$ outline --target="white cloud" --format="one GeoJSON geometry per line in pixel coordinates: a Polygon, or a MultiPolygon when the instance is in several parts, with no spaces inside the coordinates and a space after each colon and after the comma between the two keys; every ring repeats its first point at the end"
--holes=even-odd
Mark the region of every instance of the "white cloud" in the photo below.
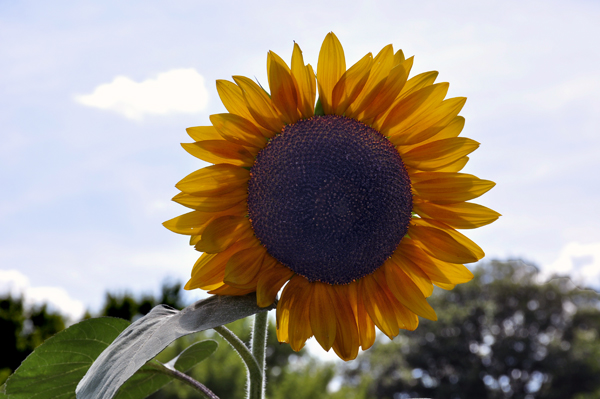
{"type": "Polygon", "coordinates": [[[542,268],[542,273],[547,277],[554,273],[562,275],[569,275],[572,280],[578,285],[600,289],[600,243],[581,244],[577,242],[570,242],[562,248],[558,258],[550,264],[546,265],[542,268]]]}
{"type": "Polygon", "coordinates": [[[71,298],[65,289],[57,287],[44,286],[38,287],[32,287],[27,276],[18,271],[14,270],[0,270],[0,295],[9,294],[14,297],[23,296],[26,306],[40,305],[46,303],[56,310],[69,317],[71,321],[79,320],[85,312],[85,307],[81,301],[71,298]]]}
{"type": "Polygon", "coordinates": [[[179,113],[196,113],[204,110],[208,103],[208,92],[205,86],[204,78],[193,68],[187,69],[176,69],[161,73],[154,79],[148,79],[142,82],[136,82],[125,76],[117,76],[112,82],[97,86],[91,94],[76,95],[75,100],[84,105],[101,109],[114,111],[130,119],[140,120],[147,115],[165,115],[179,113]]]}

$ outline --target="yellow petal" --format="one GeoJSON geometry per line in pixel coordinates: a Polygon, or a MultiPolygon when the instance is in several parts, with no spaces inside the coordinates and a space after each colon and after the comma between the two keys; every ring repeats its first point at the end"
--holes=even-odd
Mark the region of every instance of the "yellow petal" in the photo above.
{"type": "Polygon", "coordinates": [[[209,294],[220,295],[239,296],[246,295],[250,293],[254,292],[254,289],[242,289],[230,286],[226,284],[224,284],[219,287],[215,289],[210,289],[212,290],[208,291],[209,294]]]}
{"type": "Polygon", "coordinates": [[[374,324],[368,315],[362,302],[363,301],[358,301],[358,283],[355,281],[347,285],[348,289],[347,290],[348,298],[352,307],[358,329],[359,337],[359,343],[362,349],[366,350],[372,346],[374,342],[376,334],[375,333],[375,328],[374,324]]]}
{"type": "Polygon", "coordinates": [[[386,294],[373,275],[368,275],[359,280],[358,300],[362,302],[369,316],[378,328],[391,339],[397,335],[399,331],[398,322],[390,299],[386,294]]]}
{"type": "Polygon", "coordinates": [[[491,223],[499,218],[500,214],[484,206],[472,203],[464,202],[442,205],[419,200],[413,201],[413,211],[423,218],[432,219],[439,221],[453,228],[460,229],[468,229],[477,228],[491,223]]]}
{"type": "Polygon", "coordinates": [[[379,268],[372,276],[376,279],[383,292],[388,299],[391,308],[397,321],[399,328],[410,330],[414,330],[418,325],[418,318],[415,313],[414,313],[397,300],[389,288],[383,268],[379,268]]]}
{"type": "Polygon", "coordinates": [[[425,272],[436,285],[442,287],[442,285],[448,286],[468,282],[473,278],[473,274],[468,269],[462,265],[445,262],[430,256],[418,246],[414,242],[414,240],[403,240],[399,246],[397,252],[401,252],[402,256],[409,259],[416,264],[425,272]]]}
{"type": "Polygon", "coordinates": [[[216,82],[217,90],[222,102],[227,110],[232,114],[237,115],[253,122],[255,122],[246,104],[242,89],[232,82],[225,80],[217,80],[216,82]]]}
{"type": "Polygon", "coordinates": [[[192,270],[192,276],[186,285],[186,289],[192,289],[196,288],[207,289],[214,289],[223,284],[226,264],[233,255],[238,252],[251,247],[260,245],[260,243],[255,237],[250,237],[237,242],[224,251],[216,254],[203,254],[194,266],[192,270]]]}
{"type": "MultiPolygon", "coordinates": [[[[410,145],[420,143],[435,136],[441,131],[456,117],[463,107],[466,101],[465,97],[458,97],[445,100],[434,109],[430,111],[421,114],[421,116],[415,120],[412,126],[405,128],[394,128],[395,132],[391,135],[390,140],[395,145],[410,145]]],[[[431,101],[438,101],[436,99],[431,101]]]]}
{"type": "Polygon", "coordinates": [[[486,256],[479,246],[465,236],[455,230],[431,220],[426,220],[417,218],[413,218],[410,223],[408,231],[409,237],[416,241],[416,243],[430,255],[436,258],[447,262],[456,263],[468,263],[475,262],[486,256]]]}
{"type": "Polygon", "coordinates": [[[330,287],[330,296],[332,300],[331,306],[335,310],[336,330],[335,340],[333,344],[333,348],[335,352],[341,359],[346,361],[355,359],[358,353],[358,349],[360,345],[359,338],[359,334],[355,316],[352,307],[348,285],[334,285],[330,287]]]}
{"type": "MultiPolygon", "coordinates": [[[[277,262],[277,264],[261,273],[257,286],[257,306],[264,307],[271,305],[274,301],[281,287],[292,277],[293,273],[291,270],[277,262]]],[[[270,258],[270,255],[265,256],[270,258]]]]}
{"type": "Polygon", "coordinates": [[[246,184],[250,176],[249,170],[230,164],[217,164],[193,172],[176,184],[176,187],[183,192],[189,194],[193,194],[197,196],[203,196],[218,195],[227,193],[246,184]]]}
{"type": "Polygon", "coordinates": [[[441,103],[447,92],[449,86],[448,83],[440,83],[420,89],[402,100],[392,108],[388,116],[378,130],[385,136],[390,136],[390,140],[395,136],[399,136],[405,130],[412,126],[431,110],[435,108],[441,103]]]}
{"type": "Polygon", "coordinates": [[[387,261],[382,267],[384,270],[387,284],[390,290],[397,300],[417,315],[424,317],[430,320],[438,320],[434,310],[428,303],[424,295],[420,289],[415,283],[400,267],[396,266],[393,262],[387,261]]]}
{"type": "MultiPolygon", "coordinates": [[[[245,185],[222,195],[206,196],[202,197],[181,193],[173,197],[173,201],[202,212],[220,212],[230,209],[246,200],[247,196],[245,185]]],[[[236,208],[235,212],[227,213],[230,214],[235,214],[240,208],[236,208]]]]}
{"type": "Polygon", "coordinates": [[[370,52],[346,71],[341,77],[333,89],[332,98],[332,112],[338,115],[343,115],[350,104],[354,101],[361,91],[367,81],[373,60],[370,52]]]}
{"type": "Polygon", "coordinates": [[[202,234],[202,239],[196,244],[195,248],[199,251],[209,253],[214,253],[221,252],[228,248],[239,240],[253,236],[253,231],[248,219],[244,217],[227,215],[218,218],[210,222],[202,234]]]}
{"type": "Polygon", "coordinates": [[[309,118],[314,115],[314,111],[316,91],[316,80],[313,69],[309,64],[305,66],[301,50],[298,44],[294,43],[294,48],[292,56],[291,69],[292,76],[294,77],[298,88],[298,108],[303,118],[309,118]]]}
{"type": "Polygon", "coordinates": [[[414,173],[410,176],[414,192],[420,199],[430,201],[439,204],[447,204],[467,201],[481,196],[495,186],[494,182],[487,180],[480,179],[473,175],[461,173],[428,172],[414,173]]]}
{"type": "Polygon", "coordinates": [[[394,66],[394,58],[393,47],[391,44],[386,46],[377,54],[373,60],[370,72],[369,77],[363,89],[355,100],[355,101],[350,104],[346,112],[346,116],[357,119],[360,114],[368,107],[377,96],[385,84],[387,78],[391,70],[394,66]]]}
{"type": "Polygon", "coordinates": [[[266,138],[254,124],[246,119],[234,114],[225,113],[227,114],[219,114],[211,115],[210,119],[214,126],[223,138],[226,140],[239,145],[253,147],[261,149],[265,146],[267,142],[266,138]]]}
{"type": "Polygon", "coordinates": [[[400,250],[397,250],[387,262],[391,262],[405,272],[419,288],[425,297],[429,297],[433,292],[433,285],[431,280],[427,274],[416,264],[411,259],[404,256],[400,250]]]}
{"type": "Polygon", "coordinates": [[[191,127],[186,129],[186,131],[190,137],[196,141],[211,140],[221,140],[222,138],[221,136],[213,126],[198,126],[196,127],[191,127]]]}
{"type": "Polygon", "coordinates": [[[312,331],[316,339],[325,351],[330,351],[336,336],[336,317],[337,309],[333,306],[332,301],[328,292],[332,287],[328,285],[318,282],[311,283],[313,289],[312,296],[310,300],[310,323],[312,331]]]}
{"type": "Polygon", "coordinates": [[[402,63],[406,60],[404,54],[402,50],[398,50],[394,55],[394,66],[398,65],[402,63]]]}
{"type": "Polygon", "coordinates": [[[456,137],[431,142],[415,148],[405,153],[401,153],[401,158],[406,165],[412,168],[425,171],[435,170],[453,163],[477,149],[480,144],[472,139],[456,137]]]}
{"type": "Polygon", "coordinates": [[[309,317],[310,301],[313,289],[313,285],[303,277],[295,275],[287,285],[297,285],[295,293],[295,302],[290,310],[289,333],[289,341],[291,348],[295,351],[299,351],[304,347],[306,340],[312,336],[309,317]]]}
{"type": "Polygon", "coordinates": [[[377,95],[366,108],[358,117],[362,122],[369,124],[378,115],[388,110],[394,102],[404,86],[406,82],[414,61],[414,57],[412,57],[391,69],[381,89],[377,95]]]}
{"type": "MultiPolygon", "coordinates": [[[[177,194],[172,200],[182,205],[192,209],[210,213],[213,216],[222,213],[222,215],[228,214],[242,216],[247,215],[247,205],[245,201],[238,201],[238,194],[232,195],[232,192],[224,194],[228,198],[224,203],[223,196],[217,196],[218,198],[214,201],[208,201],[206,196],[201,197],[184,193],[177,194]],[[225,205],[232,205],[229,208],[221,209],[225,205]]],[[[243,190],[239,192],[239,196],[242,198],[247,195],[243,190]]],[[[238,188],[233,191],[239,190],[238,188]]]]}
{"type": "Polygon", "coordinates": [[[425,87],[433,85],[439,74],[439,72],[435,71],[428,71],[415,76],[407,81],[407,82],[400,94],[398,98],[400,99],[405,98],[417,91],[425,87]]]}
{"type": "Polygon", "coordinates": [[[333,114],[332,97],[332,93],[335,86],[340,78],[346,70],[345,58],[343,49],[337,37],[331,31],[325,38],[320,50],[317,68],[317,80],[319,96],[325,114],[333,114]]]}
{"type": "Polygon", "coordinates": [[[268,75],[269,85],[271,92],[271,99],[274,105],[282,115],[285,123],[288,124],[295,123],[300,117],[298,110],[298,91],[296,82],[291,73],[291,71],[284,61],[271,50],[268,54],[268,75]]]}
{"type": "Polygon", "coordinates": [[[172,231],[179,234],[192,235],[201,234],[207,223],[212,219],[212,215],[205,212],[193,211],[169,220],[163,223],[163,226],[172,231]]]}
{"type": "Polygon", "coordinates": [[[249,248],[236,253],[229,260],[225,268],[224,283],[236,288],[243,289],[251,289],[256,290],[257,282],[257,276],[262,266],[266,253],[266,249],[260,245],[255,247],[249,248]]]}
{"type": "Polygon", "coordinates": [[[465,167],[469,160],[469,156],[465,156],[454,162],[450,164],[435,170],[435,171],[439,172],[456,173],[460,171],[465,167]]]}
{"type": "Polygon", "coordinates": [[[186,151],[192,155],[207,162],[214,163],[229,163],[242,166],[252,166],[254,162],[254,156],[244,147],[234,143],[229,142],[225,140],[208,140],[192,143],[185,143],[181,144],[186,151]]]}
{"type": "Polygon", "coordinates": [[[254,120],[260,125],[274,133],[280,132],[284,124],[267,93],[253,81],[243,76],[233,76],[233,79],[242,90],[248,109],[254,120]]]}

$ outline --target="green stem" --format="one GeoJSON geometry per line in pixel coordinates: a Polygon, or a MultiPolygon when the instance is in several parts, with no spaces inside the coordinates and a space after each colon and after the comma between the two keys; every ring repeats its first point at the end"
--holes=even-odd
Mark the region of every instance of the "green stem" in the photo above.
{"type": "MultiPolygon", "coordinates": [[[[219,326],[214,328],[236,351],[240,356],[244,362],[248,370],[249,390],[249,399],[257,399],[262,398],[259,396],[252,396],[256,386],[261,387],[262,385],[262,377],[263,371],[253,354],[244,343],[232,332],[224,326],[219,326]]],[[[259,388],[258,392],[259,394],[263,391],[259,388]]],[[[264,314],[268,312],[260,312],[264,314]]]]}
{"type": "Polygon", "coordinates": [[[202,394],[203,399],[220,399],[213,392],[204,385],[194,379],[186,374],[175,369],[167,366],[155,360],[153,362],[147,363],[152,367],[153,371],[170,376],[177,379],[190,386],[202,394]]]}
{"type": "Polygon", "coordinates": [[[263,399],[264,395],[266,365],[265,361],[265,357],[267,338],[268,316],[268,312],[261,312],[256,314],[255,313],[251,345],[251,351],[261,370],[260,380],[250,380],[249,395],[249,399],[263,399]]]}

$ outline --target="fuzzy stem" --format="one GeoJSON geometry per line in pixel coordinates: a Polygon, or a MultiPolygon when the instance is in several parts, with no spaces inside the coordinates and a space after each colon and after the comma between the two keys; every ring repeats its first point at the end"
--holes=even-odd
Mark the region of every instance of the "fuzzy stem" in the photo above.
{"type": "Polygon", "coordinates": [[[251,345],[251,351],[258,364],[259,368],[261,369],[260,380],[253,381],[251,378],[249,390],[249,399],[264,399],[265,377],[266,366],[265,357],[267,338],[268,316],[268,312],[261,312],[256,314],[255,313],[251,345]]]}
{"type": "MultiPolygon", "coordinates": [[[[254,396],[254,392],[256,391],[256,387],[259,387],[258,394],[262,393],[263,367],[261,367],[252,353],[244,343],[232,332],[224,326],[219,326],[214,328],[234,349],[240,356],[246,365],[248,373],[248,399],[260,399],[262,396],[254,396]]],[[[268,312],[260,312],[265,314],[268,312]]]]}

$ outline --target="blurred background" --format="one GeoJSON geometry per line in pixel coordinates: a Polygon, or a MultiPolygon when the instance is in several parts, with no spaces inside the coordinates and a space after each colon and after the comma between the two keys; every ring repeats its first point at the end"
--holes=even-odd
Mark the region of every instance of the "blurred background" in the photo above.
{"type": "MultiPolygon", "coordinates": [[[[209,124],[208,115],[225,111],[217,95],[214,80],[243,74],[266,84],[266,53],[271,49],[289,62],[294,41],[301,46],[306,61],[316,66],[320,45],[327,32],[334,31],[343,44],[348,65],[390,43],[415,59],[413,74],[438,69],[440,81],[450,81],[450,96],[466,96],[464,135],[482,143],[464,171],[497,182],[497,187],[476,201],[504,214],[495,224],[466,233],[486,251],[486,262],[474,267],[476,281],[450,292],[436,291],[431,300],[441,318],[389,343],[387,339],[348,364],[332,362],[319,347],[295,356],[286,345],[271,344],[271,397],[370,397],[399,399],[418,396],[448,398],[600,398],[599,384],[590,376],[600,371],[598,346],[600,270],[600,70],[600,3],[593,1],[394,1],[280,1],[68,2],[0,1],[0,308],[1,333],[13,341],[10,358],[3,350],[0,376],[9,374],[33,347],[58,330],[85,317],[107,314],[131,319],[147,312],[156,302],[182,306],[204,296],[201,292],[181,292],[198,255],[184,238],[162,228],[161,223],[186,211],[169,199],[177,193],[174,184],[189,173],[206,165],[185,153],[178,143],[190,141],[184,128],[209,124]]],[[[209,371],[196,370],[205,383],[226,398],[236,394],[211,386],[209,371]]],[[[233,378],[243,382],[222,389],[244,389],[242,365],[233,378]]]]}

